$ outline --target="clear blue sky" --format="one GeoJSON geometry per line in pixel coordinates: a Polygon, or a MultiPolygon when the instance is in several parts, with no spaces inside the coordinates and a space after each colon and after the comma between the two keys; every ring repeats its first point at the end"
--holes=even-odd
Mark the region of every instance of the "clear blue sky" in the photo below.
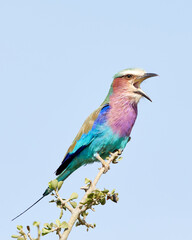
{"type": "MultiPolygon", "coordinates": [[[[85,118],[101,103],[106,95],[114,74],[118,71],[130,67],[140,67],[149,72],[159,73],[160,77],[147,80],[142,87],[152,99],[152,104],[143,98],[139,104],[139,115],[132,133],[132,139],[123,154],[123,159],[118,165],[112,166],[110,172],[103,176],[98,186],[117,190],[120,198],[118,204],[110,202],[104,207],[97,207],[95,212],[88,217],[89,221],[97,224],[96,228],[87,233],[83,227],[74,228],[69,239],[95,239],[168,240],[192,240],[192,197],[191,184],[192,180],[191,127],[192,118],[191,109],[191,90],[192,86],[191,63],[192,54],[191,1],[155,1],[149,0],[141,1],[59,1],[36,1],[9,0],[0,2],[0,102],[1,116],[0,120],[1,202],[0,239],[10,239],[10,235],[16,233],[16,224],[31,225],[34,219],[44,223],[58,218],[59,210],[47,202],[52,198],[46,198],[18,220],[11,222],[12,218],[39,198],[50,180],[54,178],[54,173],[85,118]]],[[[74,191],[82,194],[79,189],[83,184],[85,177],[93,178],[96,174],[99,164],[94,164],[80,169],[67,179],[61,191],[62,196],[67,197],[74,191]]],[[[43,239],[58,239],[54,234],[43,239]]],[[[63,219],[68,220],[68,215],[63,219]]]]}

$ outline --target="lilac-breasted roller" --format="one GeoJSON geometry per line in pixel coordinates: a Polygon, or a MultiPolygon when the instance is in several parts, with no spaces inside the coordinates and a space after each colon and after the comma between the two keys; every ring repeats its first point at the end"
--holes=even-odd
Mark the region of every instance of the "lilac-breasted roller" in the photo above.
{"type": "MultiPolygon", "coordinates": [[[[60,166],[56,171],[57,179],[59,181],[63,181],[78,168],[84,165],[98,161],[99,157],[105,159],[110,153],[120,149],[123,150],[130,139],[130,135],[137,116],[137,105],[142,96],[151,101],[151,99],[141,90],[140,85],[145,79],[157,76],[155,73],[147,73],[143,70],[139,69],[126,69],[116,73],[107,96],[101,105],[86,119],[77,135],[68,150],[60,166]]],[[[16,218],[20,216],[44,197],[53,191],[53,190],[48,187],[43,194],[43,196],[35,203],[22,213],[17,216],[16,218]]]]}

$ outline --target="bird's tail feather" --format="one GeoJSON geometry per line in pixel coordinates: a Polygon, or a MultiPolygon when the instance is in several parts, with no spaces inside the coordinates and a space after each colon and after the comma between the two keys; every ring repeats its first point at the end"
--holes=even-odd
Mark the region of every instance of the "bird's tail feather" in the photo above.
{"type": "MultiPolygon", "coordinates": [[[[11,220],[13,221],[22,215],[35,205],[40,201],[46,196],[50,194],[53,190],[54,189],[51,189],[48,187],[43,194],[41,198],[40,198],[34,203],[24,211],[18,215],[14,218],[11,220]]],[[[59,181],[63,181],[76,169],[71,170],[73,171],[65,171],[57,177],[58,182],[59,181]]]]}
{"type": "MultiPolygon", "coordinates": [[[[41,198],[40,198],[34,203],[24,211],[18,215],[14,218],[11,220],[13,221],[22,215],[35,205],[40,201],[46,196],[50,194],[50,193],[54,190],[49,188],[49,186],[44,192],[41,198]]],[[[72,171],[65,171],[57,177],[57,180],[60,181],[64,181],[75,169],[72,171]]]]}
{"type": "Polygon", "coordinates": [[[14,218],[11,220],[13,221],[22,215],[35,205],[40,201],[46,196],[50,194],[53,190],[48,187],[43,194],[44,195],[40,198],[38,200],[25,210],[14,218]]]}
{"type": "Polygon", "coordinates": [[[11,220],[13,221],[22,215],[35,205],[47,195],[44,196],[44,195],[34,203],[24,211],[18,215],[14,218],[11,220]]]}

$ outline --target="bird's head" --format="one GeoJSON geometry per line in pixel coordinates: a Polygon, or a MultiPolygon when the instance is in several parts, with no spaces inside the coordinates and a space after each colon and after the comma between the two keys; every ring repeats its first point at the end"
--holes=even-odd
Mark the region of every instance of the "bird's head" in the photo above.
{"type": "Polygon", "coordinates": [[[145,79],[152,77],[158,76],[157,74],[153,73],[148,73],[145,71],[141,69],[136,69],[138,68],[133,69],[129,68],[131,69],[126,69],[121,71],[114,75],[114,79],[112,84],[113,92],[118,92],[124,95],[125,95],[135,102],[137,103],[140,99],[142,97],[144,97],[150,101],[152,100],[147,96],[143,90],[141,90],[140,85],[145,79]]]}

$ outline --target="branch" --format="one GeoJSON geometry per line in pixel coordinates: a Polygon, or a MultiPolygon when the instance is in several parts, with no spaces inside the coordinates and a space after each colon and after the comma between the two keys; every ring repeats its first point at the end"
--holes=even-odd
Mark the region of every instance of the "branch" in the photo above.
{"type": "MultiPolygon", "coordinates": [[[[61,237],[60,240],[66,240],[71,231],[74,224],[79,217],[82,212],[86,210],[87,209],[83,208],[85,202],[86,202],[88,195],[92,193],[94,191],[99,180],[103,173],[104,174],[106,172],[106,168],[107,166],[109,170],[110,163],[113,162],[115,163],[115,161],[119,156],[121,153],[121,151],[119,150],[114,153],[110,153],[111,156],[108,159],[108,160],[104,165],[102,161],[102,166],[100,169],[98,174],[95,178],[93,182],[91,182],[89,188],[86,192],[82,199],[79,203],[77,207],[72,211],[72,215],[68,223],[68,227],[64,232],[61,237]]],[[[104,161],[103,158],[102,160],[104,161]]],[[[100,160],[99,158],[98,160],[100,160]]]]}
{"type": "Polygon", "coordinates": [[[45,223],[41,231],[40,228],[40,222],[34,221],[32,225],[37,227],[38,235],[35,239],[31,236],[30,232],[30,228],[31,227],[27,226],[28,233],[25,233],[21,224],[17,226],[20,235],[12,235],[12,238],[17,238],[17,240],[21,239],[26,240],[29,238],[29,240],[40,240],[40,237],[48,234],[54,232],[59,236],[59,240],[66,240],[70,233],[76,221],[76,226],[83,225],[87,227],[87,232],[91,228],[93,228],[97,225],[91,224],[86,222],[86,218],[88,214],[87,210],[95,211],[93,207],[94,206],[99,204],[104,205],[109,198],[114,202],[118,202],[118,195],[114,190],[110,192],[106,189],[102,190],[96,189],[96,185],[102,175],[106,173],[110,168],[110,163],[117,163],[117,159],[122,152],[119,150],[114,153],[110,153],[110,156],[105,159],[108,161],[104,161],[97,153],[95,156],[102,164],[102,166],[99,171],[93,182],[86,178],[85,181],[86,186],[80,188],[85,190],[85,194],[81,200],[78,205],[74,200],[78,198],[78,194],[74,192],[71,194],[70,198],[66,199],[61,198],[58,192],[61,187],[63,183],[62,181],[58,182],[56,178],[49,183],[49,187],[56,192],[51,194],[57,198],[50,201],[51,202],[55,202],[57,206],[62,210],[60,214],[59,219],[56,219],[55,223],[45,223]],[[68,210],[72,213],[68,223],[65,221],[59,222],[63,215],[63,210],[68,210]]]}
{"type": "Polygon", "coordinates": [[[59,197],[58,191],[59,190],[55,189],[55,193],[57,197],[61,203],[61,207],[66,207],[72,214],[74,210],[69,204],[66,203],[68,202],[72,199],[68,199],[64,201],[60,196],[59,197]]]}

